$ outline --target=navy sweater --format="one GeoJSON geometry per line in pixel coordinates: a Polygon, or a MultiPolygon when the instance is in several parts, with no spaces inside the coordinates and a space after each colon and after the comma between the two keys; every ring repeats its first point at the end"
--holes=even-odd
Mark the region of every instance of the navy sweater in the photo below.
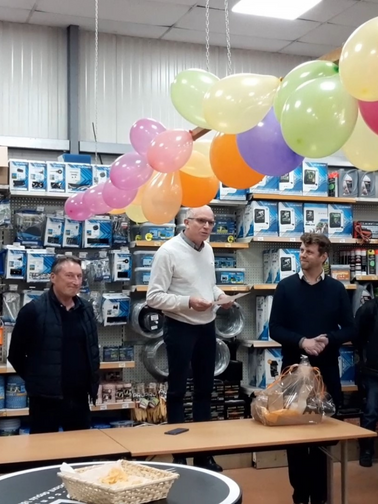
{"type": "Polygon", "coordinates": [[[313,285],[308,284],[304,279],[300,279],[298,273],[281,281],[278,285],[274,296],[269,326],[271,338],[282,344],[283,366],[287,366],[299,362],[301,354],[305,352],[299,348],[299,343],[302,338],[313,338],[325,333],[328,337],[329,343],[323,352],[318,357],[309,357],[312,365],[320,368],[324,378],[331,366],[333,376],[338,370],[338,362],[339,348],[344,343],[355,339],[355,326],[348,294],[342,283],[328,276],[323,280],[313,285]]]}

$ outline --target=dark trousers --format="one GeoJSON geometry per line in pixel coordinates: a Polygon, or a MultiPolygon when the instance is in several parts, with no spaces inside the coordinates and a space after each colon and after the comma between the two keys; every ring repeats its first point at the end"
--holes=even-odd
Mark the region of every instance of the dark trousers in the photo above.
{"type": "MultiPolygon", "coordinates": [[[[311,499],[312,503],[322,502],[327,500],[327,455],[318,447],[314,447],[302,445],[294,446],[287,450],[289,477],[291,485],[293,488],[293,499],[295,503],[307,503],[311,499]]],[[[328,392],[332,397],[337,410],[341,402],[342,397],[338,366],[334,365],[321,370],[322,376],[328,392]]]]}
{"type": "Polygon", "coordinates": [[[89,406],[87,398],[66,398],[62,400],[37,397],[29,397],[29,417],[31,429],[29,433],[33,434],[54,432],[58,432],[60,427],[65,431],[69,431],[89,429],[91,424],[89,406]]]}
{"type": "MultiPolygon", "coordinates": [[[[371,430],[375,432],[378,420],[378,376],[363,376],[363,383],[366,394],[366,401],[364,408],[363,415],[361,419],[361,427],[371,430]]],[[[374,452],[374,438],[369,439],[360,439],[360,448],[364,451],[369,451],[373,456],[374,452]]]]}
{"type": "Polygon", "coordinates": [[[191,365],[193,377],[194,392],[193,397],[193,420],[197,422],[211,420],[211,396],[213,388],[216,350],[215,322],[203,325],[193,325],[185,323],[166,317],[164,328],[164,340],[167,352],[169,374],[168,378],[167,411],[168,423],[184,423],[184,412],[183,401],[186,390],[187,381],[191,365]]]}

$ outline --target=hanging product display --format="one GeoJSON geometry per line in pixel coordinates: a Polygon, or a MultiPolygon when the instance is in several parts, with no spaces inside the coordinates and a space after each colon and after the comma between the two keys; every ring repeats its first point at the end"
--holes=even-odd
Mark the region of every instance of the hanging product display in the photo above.
{"type": "Polygon", "coordinates": [[[231,358],[230,352],[229,348],[225,342],[217,338],[216,341],[216,358],[214,376],[218,376],[225,372],[229,365],[231,358]]]}
{"type": "Polygon", "coordinates": [[[220,306],[217,310],[215,322],[215,328],[217,336],[224,339],[229,339],[234,338],[240,335],[244,328],[245,324],[245,320],[242,308],[236,301],[230,309],[225,309],[220,306]]]}
{"type": "Polygon", "coordinates": [[[142,353],[142,357],[143,363],[148,372],[156,379],[159,381],[163,381],[167,379],[168,375],[168,366],[166,353],[164,341],[160,338],[159,340],[152,342],[146,344],[143,349],[142,353]]]}
{"type": "Polygon", "coordinates": [[[147,339],[154,339],[162,337],[163,333],[163,328],[164,316],[162,312],[152,308],[147,305],[146,301],[140,301],[132,305],[131,320],[131,326],[135,332],[147,339]]]}

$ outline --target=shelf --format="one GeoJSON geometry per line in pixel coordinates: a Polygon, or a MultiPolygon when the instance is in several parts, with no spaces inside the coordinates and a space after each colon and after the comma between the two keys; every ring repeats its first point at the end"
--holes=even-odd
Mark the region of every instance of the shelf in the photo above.
{"type": "Polygon", "coordinates": [[[135,409],[135,403],[131,401],[127,402],[121,403],[105,403],[94,406],[93,403],[90,407],[91,411],[94,412],[102,411],[106,411],[111,410],[109,411],[128,409],[135,409]]]}
{"type": "MultiPolygon", "coordinates": [[[[275,290],[278,284],[256,284],[252,286],[253,291],[254,290],[275,290]]],[[[344,284],[345,288],[348,290],[356,290],[357,286],[354,284],[344,284]]]]}
{"type": "Polygon", "coordinates": [[[101,370],[122,369],[127,368],[125,369],[130,369],[135,368],[135,362],[133,361],[121,361],[117,362],[101,362],[100,364],[100,368],[101,370]]]}
{"type": "MultiPolygon", "coordinates": [[[[354,204],[357,202],[356,198],[337,197],[319,196],[292,195],[288,194],[268,194],[261,193],[257,194],[250,194],[251,199],[258,200],[265,200],[288,201],[315,202],[324,203],[339,203],[354,204]]],[[[360,198],[362,201],[369,200],[369,198],[360,198]]]]}
{"type": "Polygon", "coordinates": [[[9,185],[1,184],[0,185],[0,190],[9,190],[9,185]]]}
{"type": "Polygon", "coordinates": [[[363,282],[378,281],[378,275],[359,275],[354,278],[355,281],[363,282]]]}
{"type": "Polygon", "coordinates": [[[73,195],[78,193],[62,193],[40,192],[18,191],[13,189],[12,188],[10,192],[11,196],[33,197],[45,198],[62,199],[66,199],[73,195]]]}
{"type": "Polygon", "coordinates": [[[242,200],[225,200],[213,199],[210,203],[211,206],[244,206],[247,204],[247,200],[246,199],[242,200]]]}
{"type": "Polygon", "coordinates": [[[249,348],[280,348],[282,344],[280,344],[275,341],[269,340],[271,341],[263,340],[244,340],[242,341],[241,342],[241,346],[249,348]]]}
{"type": "MultiPolygon", "coordinates": [[[[231,243],[221,242],[211,242],[210,245],[214,248],[240,249],[249,249],[249,243],[243,243],[235,242],[231,243]]],[[[159,247],[165,243],[165,241],[152,241],[140,240],[138,241],[134,241],[130,243],[130,248],[139,247],[155,247],[153,248],[159,247]]]]}
{"type": "Polygon", "coordinates": [[[0,410],[0,417],[11,417],[28,416],[29,414],[29,409],[27,408],[23,408],[21,409],[8,409],[0,410]]]}
{"type": "MultiPolygon", "coordinates": [[[[290,243],[288,242],[297,243],[301,243],[300,237],[292,237],[262,236],[257,236],[255,237],[251,237],[250,241],[253,242],[282,243],[280,242],[290,243]]],[[[330,238],[331,243],[336,244],[358,244],[359,240],[349,237],[342,237],[338,238],[332,237],[334,238],[330,238]]],[[[369,243],[373,243],[373,240],[369,242],[369,243]]],[[[378,239],[377,242],[378,244],[378,239]]]]}
{"type": "MultiPolygon", "coordinates": [[[[217,287],[221,289],[225,292],[249,292],[253,287],[250,285],[218,285],[217,287]]],[[[132,292],[147,292],[149,286],[145,285],[133,285],[131,289],[132,292]]]]}
{"type": "Polygon", "coordinates": [[[358,389],[357,385],[352,384],[350,385],[343,385],[342,383],[342,391],[345,392],[354,392],[358,391],[358,389]]]}
{"type": "Polygon", "coordinates": [[[0,374],[8,374],[15,373],[15,371],[11,366],[7,366],[3,365],[5,366],[0,366],[0,374]]]}
{"type": "MultiPolygon", "coordinates": [[[[242,386],[240,390],[249,396],[253,394],[254,393],[262,391],[268,389],[257,388],[259,387],[247,386],[242,386]]],[[[345,392],[343,393],[358,391],[358,387],[355,385],[342,385],[342,392],[345,392]]]]}

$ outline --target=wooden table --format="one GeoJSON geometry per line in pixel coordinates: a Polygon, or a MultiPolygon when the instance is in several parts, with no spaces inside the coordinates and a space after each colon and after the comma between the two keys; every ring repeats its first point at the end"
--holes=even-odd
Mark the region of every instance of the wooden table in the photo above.
{"type": "MultiPolygon", "coordinates": [[[[316,444],[320,446],[335,442],[341,442],[341,486],[342,504],[348,504],[347,487],[348,441],[363,438],[376,437],[375,433],[351,424],[334,419],[326,418],[320,425],[273,427],[266,427],[251,420],[237,420],[175,425],[174,427],[190,428],[188,432],[175,436],[166,435],[165,432],[174,426],[168,425],[127,429],[110,429],[102,431],[110,438],[126,448],[135,457],[180,453],[180,454],[197,452],[222,453],[278,447],[285,448],[291,445],[300,444],[316,444]]],[[[328,470],[328,504],[333,504],[333,487],[334,483],[333,472],[333,459],[331,450],[327,450],[328,470]]]]}
{"type": "Polygon", "coordinates": [[[121,445],[104,434],[105,431],[101,431],[96,429],[88,430],[68,432],[0,437],[0,465],[44,462],[51,461],[66,461],[86,458],[105,457],[112,455],[128,456],[129,452],[121,445]]]}

